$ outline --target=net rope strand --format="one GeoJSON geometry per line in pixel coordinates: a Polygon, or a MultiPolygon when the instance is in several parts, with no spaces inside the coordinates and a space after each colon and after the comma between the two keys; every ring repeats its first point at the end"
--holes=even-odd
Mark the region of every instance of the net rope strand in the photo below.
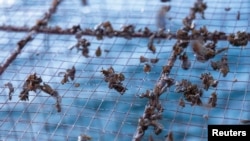
{"type": "MultiPolygon", "coordinates": [[[[170,73],[174,64],[175,64],[176,60],[178,55],[174,55],[177,54],[173,47],[173,50],[171,54],[169,60],[168,58],[167,66],[169,66],[169,72],[164,72],[164,70],[161,72],[160,77],[155,85],[154,90],[158,88],[156,87],[160,87],[161,90],[166,85],[167,89],[168,87],[172,87],[170,86],[172,85],[167,83],[162,86],[158,86],[157,82],[158,83],[162,83],[161,80],[162,82],[165,78],[166,76],[168,79],[168,76],[170,73]]],[[[140,141],[142,138],[145,132],[145,130],[143,126],[153,126],[151,125],[141,125],[144,124],[142,120],[146,119],[149,120],[150,120],[150,116],[149,119],[146,117],[148,114],[148,112],[147,105],[150,106],[154,107],[153,110],[154,111],[155,111],[155,105],[151,105],[149,102],[146,106],[142,117],[139,121],[136,133],[135,132],[133,140],[136,141],[140,141]]],[[[153,97],[157,97],[157,103],[161,101],[158,101],[161,94],[158,93],[154,91],[155,92],[152,92],[153,97]]],[[[192,23],[195,18],[195,17],[191,20],[192,23]]],[[[195,15],[197,13],[193,11],[195,15]]],[[[192,12],[190,9],[190,13],[192,12]]],[[[155,132],[155,134],[159,134],[157,133],[155,132]]],[[[152,121],[151,121],[149,122],[154,122],[152,121]]],[[[185,140],[185,135],[184,138],[185,140]]],[[[155,126],[154,128],[156,128],[155,126]]]]}
{"type": "MultiPolygon", "coordinates": [[[[60,0],[53,0],[51,6],[51,7],[48,12],[45,13],[43,18],[42,19],[38,19],[36,24],[33,26],[27,31],[26,29],[26,32],[28,32],[27,36],[23,39],[18,42],[17,45],[16,51],[14,51],[11,55],[6,61],[0,68],[0,76],[4,71],[9,65],[14,59],[15,61],[16,56],[22,51],[22,49],[25,45],[28,42],[34,38],[34,36],[37,30],[45,25],[47,25],[47,23],[51,17],[52,14],[56,12],[56,9],[59,4],[62,1],[60,0]]],[[[7,27],[7,31],[11,31],[8,29],[7,27]]],[[[25,30],[20,30],[23,31],[25,30]]],[[[3,29],[5,29],[4,27],[3,29]]],[[[18,29],[20,29],[19,27],[18,29]]]]}

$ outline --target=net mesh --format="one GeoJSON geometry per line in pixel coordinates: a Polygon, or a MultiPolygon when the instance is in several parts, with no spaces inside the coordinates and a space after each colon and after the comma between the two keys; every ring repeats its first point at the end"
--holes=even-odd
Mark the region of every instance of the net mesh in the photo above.
{"type": "MultiPolygon", "coordinates": [[[[0,57],[1,70],[0,83],[0,140],[78,140],[80,135],[90,136],[94,140],[117,140],[121,141],[134,140],[139,128],[138,120],[145,114],[145,107],[150,99],[138,97],[147,90],[153,90],[161,75],[163,66],[167,65],[173,51],[173,47],[177,40],[174,35],[183,25],[182,20],[188,15],[196,0],[187,1],[183,0],[177,0],[164,3],[159,1],[149,1],[139,0],[135,1],[111,0],[105,0],[87,1],[87,5],[83,5],[81,0],[67,1],[68,0],[55,1],[31,0],[9,1],[0,0],[0,46],[1,50],[0,57]],[[93,34],[85,31],[83,37],[90,42],[88,57],[82,56],[82,51],[75,48],[69,49],[77,43],[75,35],[69,32],[52,32],[52,29],[44,30],[49,27],[59,27],[63,30],[79,24],[82,29],[93,30],[95,26],[105,21],[109,21],[114,29],[120,30],[123,25],[134,25],[136,32],[147,27],[154,32],[159,30],[156,24],[156,18],[160,8],[166,5],[172,6],[165,16],[166,24],[166,33],[173,34],[173,38],[157,38],[153,41],[157,51],[153,53],[147,48],[149,37],[133,34],[130,39],[119,35],[112,37],[104,36],[102,40],[98,40],[93,34]],[[33,73],[42,78],[43,82],[50,85],[61,97],[61,112],[57,111],[55,98],[41,90],[29,91],[29,100],[21,101],[19,95],[28,76],[33,73]],[[125,79],[122,83],[127,89],[122,95],[114,89],[110,89],[101,71],[110,67],[114,68],[115,73],[123,73],[125,79]],[[151,70],[148,74],[143,71],[145,63],[140,62],[140,56],[159,59],[158,63],[150,63],[151,70]],[[60,74],[73,66],[75,67],[75,79],[62,84],[63,75],[60,74]],[[51,13],[51,16],[47,17],[47,25],[43,25],[33,34],[30,29],[35,27],[39,19],[43,19],[45,13],[51,13]],[[19,48],[17,44],[28,35],[33,38],[19,48]],[[9,88],[5,85],[9,82],[13,85],[14,91],[10,101],[9,96],[9,88]],[[103,52],[98,58],[95,53],[99,46],[103,52]],[[47,10],[56,7],[54,12],[47,10]]],[[[218,40],[217,49],[228,47],[230,48],[203,63],[197,60],[190,43],[184,50],[192,66],[187,70],[182,69],[182,60],[176,59],[168,76],[180,83],[184,78],[202,88],[201,74],[210,72],[214,79],[218,80],[218,87],[210,87],[207,91],[203,89],[203,95],[200,97],[203,103],[207,103],[212,92],[217,92],[217,102],[216,107],[212,107],[192,105],[187,100],[184,108],[179,105],[179,100],[184,97],[182,93],[177,93],[175,85],[171,86],[158,98],[163,108],[162,118],[157,121],[162,125],[162,131],[159,135],[155,135],[153,126],[148,127],[141,139],[146,140],[151,137],[157,140],[164,140],[169,132],[173,133],[174,140],[207,140],[207,124],[243,124],[242,121],[249,120],[250,81],[249,44],[243,47],[237,47],[231,44],[226,39],[218,40]],[[227,55],[229,70],[225,78],[220,71],[215,71],[211,66],[210,61],[219,61],[225,55],[227,55]]],[[[229,0],[225,1],[212,0],[206,1],[207,7],[204,14],[204,18],[198,13],[193,21],[197,30],[205,25],[208,31],[223,31],[228,35],[239,31],[248,33],[248,40],[250,29],[250,2],[246,0],[229,0]],[[238,10],[241,18],[237,20],[238,10]],[[225,8],[231,9],[226,12],[225,8]]]]}

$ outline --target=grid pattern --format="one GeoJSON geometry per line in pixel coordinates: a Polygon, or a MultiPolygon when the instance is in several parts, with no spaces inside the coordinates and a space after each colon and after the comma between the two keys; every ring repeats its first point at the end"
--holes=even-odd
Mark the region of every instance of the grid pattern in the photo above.
{"type": "MultiPolygon", "coordinates": [[[[38,32],[24,47],[14,60],[0,76],[0,140],[73,140],[77,140],[79,135],[84,134],[89,136],[94,140],[117,140],[122,141],[133,140],[138,124],[138,119],[142,116],[148,100],[137,97],[148,89],[153,89],[162,71],[162,66],[166,64],[172,52],[172,48],[177,39],[155,39],[156,54],[147,49],[148,38],[133,38],[129,40],[121,37],[106,37],[102,40],[97,40],[95,36],[84,36],[91,44],[89,48],[89,58],[84,57],[77,49],[68,50],[77,43],[74,35],[51,34],[38,32]],[[19,94],[28,75],[35,72],[46,83],[57,90],[62,99],[62,110],[59,114],[55,107],[55,99],[42,91],[30,92],[29,101],[20,101],[19,94]],[[126,78],[122,83],[128,90],[122,95],[113,89],[109,89],[100,70],[109,68],[111,65],[117,73],[122,72],[126,78]],[[58,75],[74,65],[76,69],[75,80],[61,85],[62,76],[58,75]],[[140,55],[149,58],[159,58],[159,62],[152,64],[152,69],[150,73],[143,73],[144,63],[140,63],[140,55]],[[5,84],[10,81],[15,89],[11,101],[8,95],[9,91],[5,84]],[[100,57],[95,57],[95,51],[99,46],[103,51],[100,57]],[[79,83],[80,87],[75,87],[75,83],[79,83]]],[[[188,102],[183,109],[178,103],[183,94],[176,93],[175,86],[170,87],[160,98],[164,110],[162,119],[158,121],[163,125],[163,132],[157,136],[150,126],[146,131],[142,139],[147,141],[150,135],[156,140],[163,140],[168,132],[172,131],[175,140],[182,141],[207,140],[207,124],[241,124],[241,120],[249,120],[250,65],[248,52],[250,52],[249,44],[244,47],[235,47],[225,40],[219,40],[216,48],[230,47],[227,51],[217,55],[210,60],[219,60],[223,55],[227,54],[230,71],[225,78],[219,71],[214,71],[210,65],[210,61],[203,63],[197,61],[190,44],[185,50],[192,64],[190,69],[184,71],[181,67],[181,61],[177,59],[169,76],[177,81],[187,79],[201,87],[200,74],[209,71],[215,79],[220,80],[217,88],[210,88],[202,94],[201,100],[206,104],[212,92],[218,93],[217,107],[212,108],[201,106],[191,106],[188,102]]],[[[171,33],[175,34],[182,26],[182,19],[186,17],[195,1],[176,0],[164,4],[159,1],[146,1],[142,0],[132,1],[116,0],[118,1],[106,0],[88,1],[88,5],[83,6],[80,0],[68,1],[62,0],[58,6],[56,11],[50,18],[47,26],[59,26],[64,29],[78,24],[83,28],[92,28],[104,21],[110,21],[114,29],[119,29],[123,25],[132,24],[136,26],[136,30],[146,27],[153,31],[158,31],[154,21],[158,10],[164,5],[171,5],[171,9],[166,16],[167,22],[166,28],[171,33]]],[[[207,2],[208,7],[205,11],[205,19],[201,18],[199,13],[194,21],[197,29],[205,25],[209,31],[222,31],[227,34],[242,31],[250,32],[250,2],[246,0],[230,0],[226,1],[212,0],[207,2]],[[240,20],[236,20],[237,10],[241,13],[240,20]],[[231,11],[225,11],[225,7],[230,7],[231,11]]],[[[33,0],[16,2],[0,0],[0,24],[21,27],[32,27],[50,7],[52,1],[33,0]]],[[[0,30],[0,63],[3,64],[16,48],[16,43],[28,34],[23,32],[0,30]]]]}

